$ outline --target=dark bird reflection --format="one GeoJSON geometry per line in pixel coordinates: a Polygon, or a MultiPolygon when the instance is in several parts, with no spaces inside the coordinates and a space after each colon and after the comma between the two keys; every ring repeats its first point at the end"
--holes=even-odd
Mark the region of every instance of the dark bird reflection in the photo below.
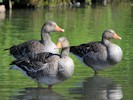
{"type": "Polygon", "coordinates": [[[60,94],[55,92],[55,91],[47,89],[41,88],[26,88],[18,91],[20,92],[16,94],[18,95],[9,97],[10,99],[15,100],[64,100],[65,97],[60,94]]]}
{"type": "Polygon", "coordinates": [[[84,82],[83,82],[81,87],[73,88],[69,90],[69,93],[72,94],[80,94],[80,96],[74,98],[76,98],[84,100],[121,100],[123,96],[122,92],[122,88],[120,84],[115,83],[109,78],[105,77],[101,77],[97,75],[94,75],[96,76],[86,78],[84,82]]]}

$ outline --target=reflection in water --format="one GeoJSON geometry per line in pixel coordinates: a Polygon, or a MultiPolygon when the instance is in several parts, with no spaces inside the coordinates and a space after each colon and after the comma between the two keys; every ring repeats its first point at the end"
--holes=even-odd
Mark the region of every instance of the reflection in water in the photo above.
{"type": "Polygon", "coordinates": [[[0,13],[0,20],[4,20],[5,18],[5,13],[0,13]]]}
{"type": "Polygon", "coordinates": [[[86,79],[85,78],[85,82],[83,82],[83,86],[80,88],[81,87],[70,89],[70,91],[69,92],[73,94],[81,94],[81,97],[79,97],[80,99],[87,100],[118,100],[122,99],[123,96],[121,86],[118,84],[112,82],[112,80],[106,77],[94,76],[95,77],[90,77],[86,79]]]}
{"type": "Polygon", "coordinates": [[[5,19],[5,14],[6,8],[5,10],[5,5],[0,5],[0,20],[3,19],[1,20],[5,19]]]}
{"type": "Polygon", "coordinates": [[[42,88],[27,88],[23,89],[19,91],[19,95],[13,96],[14,97],[9,97],[10,99],[17,100],[64,100],[64,97],[60,94],[48,89],[42,88]]]}
{"type": "MultiPolygon", "coordinates": [[[[43,23],[48,20],[54,20],[67,31],[61,34],[51,34],[52,40],[56,43],[57,38],[63,36],[68,37],[72,45],[89,42],[95,40],[100,40],[101,33],[104,29],[108,28],[112,28],[118,32],[124,38],[120,43],[118,40],[117,44],[121,46],[123,50],[124,57],[121,63],[117,65],[114,69],[109,70],[108,76],[115,77],[115,80],[118,80],[120,84],[114,84],[111,80],[107,78],[99,77],[98,79],[94,77],[85,79],[82,77],[89,77],[88,74],[91,69],[84,67],[82,63],[81,63],[72,55],[75,63],[76,69],[73,77],[68,81],[56,86],[57,90],[56,91],[60,93],[67,98],[71,98],[76,97],[84,98],[87,100],[100,100],[96,98],[111,98],[111,96],[115,98],[114,94],[119,96],[117,97],[122,99],[122,92],[124,96],[123,100],[133,100],[132,90],[133,92],[133,82],[132,78],[133,74],[132,70],[133,60],[132,62],[133,54],[133,46],[131,46],[133,42],[133,11],[133,6],[131,6],[132,2],[126,2],[130,0],[110,0],[112,4],[108,4],[105,6],[97,5],[96,8],[91,8],[91,6],[76,9],[76,8],[71,9],[65,8],[60,8],[42,9],[31,10],[33,9],[13,9],[12,12],[6,11],[6,17],[3,13],[0,20],[0,56],[1,54],[0,63],[0,100],[6,100],[10,99],[9,96],[16,100],[18,98],[26,98],[28,94],[25,89],[20,90],[24,92],[16,92],[18,89],[30,84],[34,84],[34,82],[30,83],[31,82],[23,77],[20,72],[14,71],[8,71],[9,64],[13,59],[9,56],[9,52],[3,52],[3,49],[10,47],[12,45],[19,44],[26,40],[35,39],[40,39],[40,28],[43,23]],[[77,81],[81,81],[82,84],[83,82],[84,88],[81,84],[79,88],[73,87],[77,81]],[[68,89],[70,85],[71,87],[70,93],[75,93],[73,94],[68,94],[67,88],[68,89]],[[120,83],[123,87],[121,91],[120,83]],[[90,97],[92,99],[86,99],[90,97]],[[27,82],[24,81],[27,80],[27,82]]],[[[42,98],[45,93],[37,91],[37,94],[33,93],[34,95],[29,96],[29,98],[35,98],[34,96],[40,95],[42,98]]],[[[59,94],[55,95],[60,98],[64,98],[59,94]]],[[[30,93],[32,94],[32,90],[28,90],[30,95],[30,93]]],[[[53,97],[55,96],[51,96],[51,98],[53,97]]]]}

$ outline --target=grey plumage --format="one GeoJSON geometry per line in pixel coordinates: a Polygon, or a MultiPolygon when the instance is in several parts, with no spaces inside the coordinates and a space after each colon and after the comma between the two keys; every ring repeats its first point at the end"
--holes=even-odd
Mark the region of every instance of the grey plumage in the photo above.
{"type": "Polygon", "coordinates": [[[37,55],[33,57],[33,56],[26,60],[16,60],[11,63],[11,65],[16,65],[10,68],[11,69],[16,69],[20,70],[23,74],[30,78],[35,80],[39,83],[43,83],[48,85],[50,87],[55,84],[59,83],[71,77],[73,73],[74,69],[74,65],[73,61],[69,56],[69,43],[67,39],[68,38],[63,37],[59,38],[58,43],[59,41],[62,47],[57,47],[62,49],[61,55],[57,54],[54,54],[46,52],[38,54],[37,55]]]}
{"type": "Polygon", "coordinates": [[[13,46],[10,48],[4,50],[9,50],[11,55],[12,55],[17,59],[23,59],[28,58],[31,54],[34,55],[32,54],[37,54],[43,52],[59,53],[58,49],[55,49],[56,46],[52,41],[50,37],[50,32],[63,32],[65,31],[58,26],[57,25],[56,23],[52,21],[50,21],[46,22],[42,27],[41,32],[41,39],[40,41],[36,40],[30,40],[18,45],[14,46],[13,46]]]}
{"type": "Polygon", "coordinates": [[[116,64],[121,61],[122,57],[122,51],[120,47],[115,44],[111,43],[110,40],[111,39],[120,39],[122,38],[118,36],[113,30],[109,29],[104,31],[102,36],[102,40],[97,42],[92,42],[84,44],[82,44],[78,46],[71,46],[70,48],[70,52],[71,52],[75,55],[79,57],[86,65],[92,68],[95,72],[96,74],[98,70],[101,70],[109,67],[116,64]]]}

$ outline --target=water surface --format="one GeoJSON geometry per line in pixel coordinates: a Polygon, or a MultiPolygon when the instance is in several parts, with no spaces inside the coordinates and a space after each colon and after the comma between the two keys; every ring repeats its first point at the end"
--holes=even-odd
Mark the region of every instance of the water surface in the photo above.
{"type": "Polygon", "coordinates": [[[133,7],[130,5],[133,3],[125,1],[120,3],[112,3],[105,6],[98,5],[96,6],[88,6],[84,8],[58,8],[30,10],[20,10],[22,9],[16,10],[8,11],[4,14],[0,14],[0,74],[0,100],[12,99],[13,100],[26,100],[30,99],[39,100],[95,100],[133,100],[133,78],[132,80],[133,72],[133,64],[132,60],[133,56],[133,46],[132,48],[133,38],[133,7]],[[121,62],[111,68],[101,71],[98,76],[93,76],[93,70],[87,67],[77,59],[71,53],[70,55],[73,59],[75,63],[75,68],[74,75],[68,80],[60,84],[54,86],[52,91],[45,89],[46,85],[42,88],[38,89],[37,84],[33,81],[27,78],[21,73],[15,70],[9,70],[9,63],[13,60],[8,51],[3,51],[3,49],[7,48],[13,45],[18,44],[31,39],[40,39],[40,30],[45,21],[52,20],[56,22],[59,26],[65,29],[65,33],[51,33],[52,40],[56,43],[58,38],[62,36],[66,36],[69,40],[71,45],[76,45],[93,41],[99,41],[101,38],[102,32],[106,29],[110,28],[116,31],[122,38],[122,40],[111,40],[115,43],[121,47],[123,51],[123,58],[121,62]]]}

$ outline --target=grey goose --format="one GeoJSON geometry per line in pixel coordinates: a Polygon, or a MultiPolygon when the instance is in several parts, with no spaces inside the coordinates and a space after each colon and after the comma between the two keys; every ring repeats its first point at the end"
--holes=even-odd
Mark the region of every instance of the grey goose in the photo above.
{"type": "Polygon", "coordinates": [[[110,39],[121,39],[121,37],[116,34],[112,29],[108,29],[104,31],[102,36],[102,40],[100,41],[87,43],[78,45],[79,46],[71,46],[70,48],[70,52],[74,54],[76,57],[80,58],[80,60],[88,66],[92,68],[95,72],[96,75],[100,69],[101,70],[107,68],[116,64],[121,61],[123,53],[122,52],[121,48],[117,45],[111,42],[110,39]]]}
{"type": "Polygon", "coordinates": [[[52,42],[50,35],[50,32],[64,32],[64,29],[60,28],[54,21],[47,21],[47,23],[46,21],[42,27],[41,32],[41,40],[30,40],[18,45],[13,46],[7,49],[4,50],[9,50],[11,55],[15,58],[18,59],[23,59],[27,58],[31,55],[37,54],[42,52],[46,52],[57,53],[58,55],[59,51],[58,49],[55,49],[56,45],[52,42]]]}
{"type": "Polygon", "coordinates": [[[39,87],[41,83],[48,85],[48,88],[51,89],[53,85],[57,84],[71,77],[73,73],[74,69],[74,65],[73,61],[69,56],[69,52],[70,46],[69,48],[69,43],[66,37],[62,37],[58,39],[57,49],[58,48],[62,48],[60,56],[59,54],[54,54],[47,52],[42,53],[38,54],[34,57],[29,60],[15,60],[9,65],[15,65],[9,68],[12,69],[16,69],[20,71],[26,76],[29,78],[34,80],[37,81],[39,87]]]}

